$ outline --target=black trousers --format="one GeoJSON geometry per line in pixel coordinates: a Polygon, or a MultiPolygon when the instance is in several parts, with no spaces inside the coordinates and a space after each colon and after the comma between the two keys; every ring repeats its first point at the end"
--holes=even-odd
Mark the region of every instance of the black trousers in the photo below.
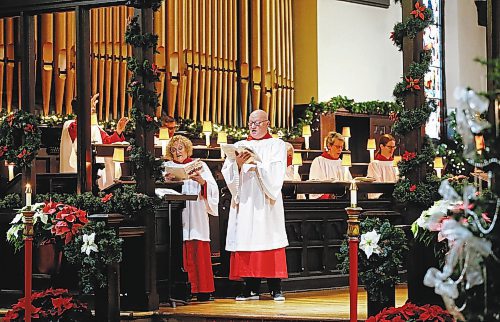
{"type": "MultiPolygon", "coordinates": [[[[260,294],[260,292],[261,278],[244,278],[246,291],[251,291],[260,294]]],[[[279,278],[267,278],[267,281],[269,292],[281,292],[281,279],[279,278]]]]}

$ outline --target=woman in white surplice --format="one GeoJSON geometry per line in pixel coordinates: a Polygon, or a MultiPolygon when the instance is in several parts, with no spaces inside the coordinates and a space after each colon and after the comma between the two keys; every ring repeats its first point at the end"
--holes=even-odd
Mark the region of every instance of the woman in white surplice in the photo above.
{"type": "Polygon", "coordinates": [[[367,176],[374,178],[376,182],[385,182],[392,183],[397,181],[398,179],[395,169],[393,165],[393,156],[396,146],[396,141],[394,137],[390,134],[386,134],[381,136],[379,140],[379,150],[376,152],[374,161],[370,162],[368,169],[367,176]]]}
{"type": "Polygon", "coordinates": [[[221,171],[232,196],[228,224],[226,243],[226,250],[231,252],[230,265],[230,280],[245,280],[245,288],[244,293],[236,297],[236,301],[259,300],[261,278],[267,278],[268,287],[274,300],[279,301],[285,300],[281,290],[281,278],[288,278],[286,263],[285,248],[288,244],[285,228],[285,223],[283,203],[281,191],[285,176],[286,164],[286,151],[285,144],[282,140],[274,138],[268,133],[269,120],[266,112],[257,109],[250,114],[248,123],[250,132],[249,139],[235,143],[236,147],[247,147],[260,157],[260,161],[251,161],[249,152],[241,152],[233,159],[227,157],[221,171]]]}
{"type": "MultiPolygon", "coordinates": [[[[188,274],[188,278],[191,284],[191,292],[197,295],[197,301],[209,301],[211,293],[215,291],[211,259],[210,240],[209,219],[208,215],[218,216],[219,190],[216,182],[211,172],[206,163],[200,161],[203,167],[203,171],[196,173],[185,180],[182,189],[182,194],[191,194],[198,195],[198,199],[193,201],[187,201],[182,214],[183,238],[183,258],[184,268],[188,274]]],[[[192,162],[199,162],[191,158],[193,151],[193,146],[191,141],[185,137],[180,135],[175,135],[170,141],[167,147],[167,158],[171,160],[164,163],[165,167],[181,167],[192,162]]],[[[166,173],[166,180],[173,180],[172,176],[166,173]]]]}
{"type": "MultiPolygon", "coordinates": [[[[347,177],[345,171],[341,164],[343,162],[340,158],[344,145],[344,137],[340,134],[336,132],[330,132],[325,139],[325,145],[328,150],[324,152],[319,156],[314,159],[310,167],[309,180],[316,181],[328,180],[337,181],[351,181],[352,177],[349,171],[347,171],[347,177]]],[[[310,194],[311,199],[331,199],[335,196],[328,194],[310,194]]]]}

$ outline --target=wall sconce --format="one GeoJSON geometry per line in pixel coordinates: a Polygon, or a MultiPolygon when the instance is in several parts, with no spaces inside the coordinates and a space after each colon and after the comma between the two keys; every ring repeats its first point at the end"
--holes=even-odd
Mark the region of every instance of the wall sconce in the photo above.
{"type": "Polygon", "coordinates": [[[369,151],[370,155],[370,162],[374,161],[374,153],[376,149],[376,141],[377,140],[369,138],[367,142],[367,150],[369,151]]]}
{"type": "Polygon", "coordinates": [[[211,121],[203,121],[203,127],[202,131],[205,135],[206,145],[208,148],[210,145],[210,136],[212,132],[212,125],[211,121]]]}
{"type": "Polygon", "coordinates": [[[299,167],[303,164],[302,157],[301,153],[294,153],[292,159],[292,163],[294,171],[294,178],[299,176],[299,167]]]}
{"type": "Polygon", "coordinates": [[[311,129],[310,125],[304,125],[302,129],[302,136],[304,137],[305,141],[305,149],[308,150],[309,148],[309,139],[311,136],[311,129]]]}
{"type": "Polygon", "coordinates": [[[125,149],[123,148],[119,148],[115,147],[113,153],[112,161],[115,163],[114,175],[115,179],[119,179],[121,176],[121,163],[125,162],[124,157],[124,153],[125,149]]]}
{"type": "Polygon", "coordinates": [[[444,169],[443,161],[442,157],[435,157],[433,164],[434,164],[434,168],[436,171],[438,178],[441,178],[441,174],[443,167],[444,169]]]}
{"type": "Polygon", "coordinates": [[[353,180],[350,185],[350,196],[351,208],[356,208],[357,206],[357,194],[358,188],[355,181],[353,180]]]}
{"type": "Polygon", "coordinates": [[[161,127],[159,131],[159,139],[161,143],[162,149],[162,156],[166,157],[167,151],[167,145],[170,139],[168,128],[164,127],[161,127]]]}
{"type": "Polygon", "coordinates": [[[344,137],[345,141],[345,150],[349,150],[349,139],[351,136],[350,127],[343,127],[342,130],[342,136],[344,137]]]}
{"type": "Polygon", "coordinates": [[[5,166],[9,167],[8,168],[8,175],[9,181],[13,180],[14,176],[14,168],[15,164],[13,163],[9,163],[5,162],[5,166]]]}
{"type": "Polygon", "coordinates": [[[396,176],[399,177],[399,171],[398,164],[402,159],[402,157],[400,156],[394,156],[393,161],[393,165],[396,176]]]}
{"type": "Polygon", "coordinates": [[[96,113],[92,113],[91,116],[91,125],[98,125],[98,118],[96,113]]]}
{"type": "MultiPolygon", "coordinates": [[[[227,133],[223,131],[219,131],[221,132],[218,132],[217,141],[217,145],[218,143],[220,147],[221,144],[227,144],[227,133]]],[[[224,150],[223,152],[222,148],[220,149],[221,159],[223,159],[225,158],[224,150]]]]}
{"type": "Polygon", "coordinates": [[[348,181],[349,179],[349,167],[353,166],[352,165],[351,160],[351,154],[345,153],[344,155],[343,153],[341,165],[343,166],[344,172],[344,181],[348,181]]]}

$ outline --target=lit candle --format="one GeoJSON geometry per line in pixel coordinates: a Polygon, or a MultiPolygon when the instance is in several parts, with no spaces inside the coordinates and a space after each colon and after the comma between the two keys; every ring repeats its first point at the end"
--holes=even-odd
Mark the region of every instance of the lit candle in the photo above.
{"type": "Polygon", "coordinates": [[[26,185],[25,196],[26,194],[26,206],[31,206],[32,204],[32,199],[31,201],[32,193],[32,189],[30,184],[28,182],[26,185]]]}
{"type": "Polygon", "coordinates": [[[212,132],[212,123],[209,121],[203,121],[203,127],[202,131],[205,135],[206,142],[206,146],[209,147],[210,145],[210,136],[212,132]]]}
{"type": "Polygon", "coordinates": [[[161,127],[159,133],[159,140],[161,141],[162,147],[162,154],[165,158],[166,155],[168,142],[170,138],[169,135],[168,128],[161,127]]]}
{"type": "Polygon", "coordinates": [[[350,127],[343,127],[342,130],[342,136],[344,137],[345,143],[345,150],[349,150],[349,139],[351,136],[350,127]]]}
{"type": "Polygon", "coordinates": [[[367,150],[369,151],[370,155],[370,162],[374,160],[374,152],[376,149],[376,144],[375,139],[368,139],[367,144],[367,150]]]}
{"type": "MultiPolygon", "coordinates": [[[[227,144],[227,133],[223,131],[221,131],[218,133],[217,140],[217,144],[221,145],[222,144],[227,144]]],[[[221,158],[224,159],[225,157],[224,151],[221,148],[221,158]]]]}
{"type": "Polygon", "coordinates": [[[309,148],[309,139],[311,135],[311,129],[310,125],[304,125],[302,129],[302,136],[304,137],[305,141],[305,149],[308,150],[309,148]]]}
{"type": "Polygon", "coordinates": [[[357,191],[358,189],[356,184],[354,180],[351,182],[350,189],[350,196],[351,206],[352,208],[356,208],[357,206],[357,191]]]}
{"type": "Polygon", "coordinates": [[[10,163],[8,165],[8,175],[9,181],[13,180],[14,178],[14,164],[10,163]]]}

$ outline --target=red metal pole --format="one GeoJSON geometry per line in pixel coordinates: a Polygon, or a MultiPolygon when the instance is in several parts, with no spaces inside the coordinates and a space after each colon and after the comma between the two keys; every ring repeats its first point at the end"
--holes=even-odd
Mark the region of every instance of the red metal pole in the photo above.
{"type": "Polygon", "coordinates": [[[362,210],[362,208],[357,207],[355,204],[351,207],[345,208],[348,215],[348,232],[349,254],[349,282],[350,304],[350,322],[357,322],[358,286],[358,258],[359,232],[359,215],[362,210]]]}
{"type": "Polygon", "coordinates": [[[24,277],[25,283],[25,322],[31,322],[31,303],[32,281],[32,255],[33,233],[33,219],[34,211],[23,211],[24,221],[25,225],[24,230],[25,257],[24,255],[25,269],[25,273],[24,277]]]}

